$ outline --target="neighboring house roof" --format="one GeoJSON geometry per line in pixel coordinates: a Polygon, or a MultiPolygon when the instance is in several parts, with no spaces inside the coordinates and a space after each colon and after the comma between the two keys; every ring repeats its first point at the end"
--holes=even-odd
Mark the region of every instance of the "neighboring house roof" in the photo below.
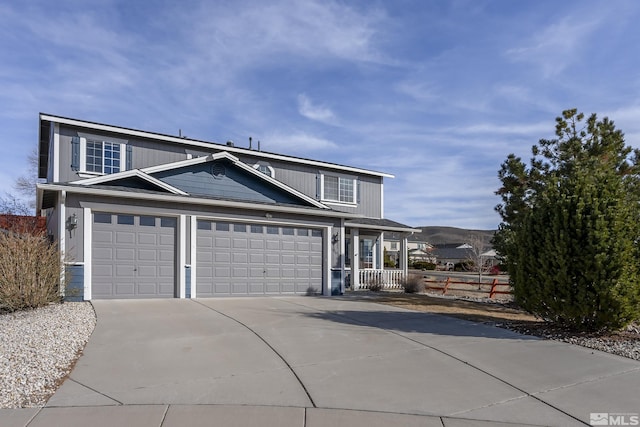
{"type": "Polygon", "coordinates": [[[45,127],[45,122],[54,122],[101,131],[138,137],[147,138],[199,148],[224,150],[228,152],[254,156],[260,158],[276,160],[328,168],[354,173],[383,177],[394,178],[392,174],[315,160],[255,150],[199,140],[194,139],[151,132],[81,120],[52,115],[40,112],[40,140],[39,177],[45,178],[48,159],[48,141],[49,135],[45,127]]]}

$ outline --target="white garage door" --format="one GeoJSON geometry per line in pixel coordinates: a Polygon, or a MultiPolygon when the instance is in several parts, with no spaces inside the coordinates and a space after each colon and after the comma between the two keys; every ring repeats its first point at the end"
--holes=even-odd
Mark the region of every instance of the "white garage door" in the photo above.
{"type": "Polygon", "coordinates": [[[176,219],[152,216],[140,216],[106,213],[93,213],[92,252],[92,298],[170,298],[175,296],[175,261],[176,219]]]}
{"type": "Polygon", "coordinates": [[[304,294],[311,287],[317,292],[322,292],[322,230],[299,227],[268,226],[257,224],[235,223],[198,220],[197,235],[196,275],[196,297],[205,297],[229,295],[304,294]]]}

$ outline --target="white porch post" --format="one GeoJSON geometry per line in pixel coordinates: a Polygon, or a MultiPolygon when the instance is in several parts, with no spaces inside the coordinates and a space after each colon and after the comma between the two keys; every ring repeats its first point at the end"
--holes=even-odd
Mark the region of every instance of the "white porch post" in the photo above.
{"type": "Polygon", "coordinates": [[[339,252],[340,266],[341,276],[340,293],[344,295],[345,289],[345,279],[346,275],[345,268],[345,257],[346,259],[345,249],[346,243],[345,245],[346,238],[345,232],[344,219],[341,219],[341,222],[339,230],[340,236],[339,244],[340,246],[339,252]]]}
{"type": "Polygon", "coordinates": [[[359,228],[352,228],[351,231],[352,238],[351,253],[351,276],[352,290],[356,290],[360,288],[359,277],[360,264],[359,253],[359,228]]]}
{"type": "Polygon", "coordinates": [[[408,274],[408,251],[407,244],[408,240],[406,236],[403,236],[400,243],[400,267],[403,273],[403,275],[405,278],[408,274]]]}
{"type": "Polygon", "coordinates": [[[384,270],[385,267],[384,262],[385,264],[384,251],[384,233],[380,231],[380,233],[378,241],[379,248],[378,246],[379,260],[378,269],[383,270],[384,270]]]}

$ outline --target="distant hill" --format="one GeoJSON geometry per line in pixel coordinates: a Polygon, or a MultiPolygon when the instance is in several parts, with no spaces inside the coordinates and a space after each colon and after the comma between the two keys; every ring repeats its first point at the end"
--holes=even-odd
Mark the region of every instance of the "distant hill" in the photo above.
{"type": "Polygon", "coordinates": [[[422,233],[418,233],[413,236],[419,236],[426,241],[433,245],[457,243],[464,243],[469,241],[470,236],[480,235],[485,239],[486,244],[490,244],[490,241],[496,230],[474,230],[440,226],[423,226],[415,228],[422,229],[422,233]]]}

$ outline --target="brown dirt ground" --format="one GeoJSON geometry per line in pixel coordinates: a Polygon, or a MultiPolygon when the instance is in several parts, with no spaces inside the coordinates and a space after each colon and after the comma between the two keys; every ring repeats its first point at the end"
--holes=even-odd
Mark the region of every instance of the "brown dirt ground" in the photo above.
{"type": "Polygon", "coordinates": [[[630,330],[615,332],[591,333],[583,333],[569,330],[560,326],[549,324],[522,310],[509,301],[493,302],[475,301],[450,297],[446,298],[441,296],[425,294],[409,294],[398,292],[386,292],[367,292],[367,299],[380,303],[418,311],[440,314],[471,321],[491,324],[520,332],[526,334],[539,336],[544,338],[571,337],[596,337],[614,341],[622,340],[640,343],[640,335],[637,324],[631,325],[630,330]]]}
{"type": "Polygon", "coordinates": [[[507,321],[512,321],[528,323],[542,323],[539,319],[517,308],[511,303],[489,303],[450,298],[446,298],[424,294],[411,294],[388,292],[370,293],[375,302],[404,308],[419,311],[446,315],[470,321],[481,322],[501,323],[507,321]]]}

